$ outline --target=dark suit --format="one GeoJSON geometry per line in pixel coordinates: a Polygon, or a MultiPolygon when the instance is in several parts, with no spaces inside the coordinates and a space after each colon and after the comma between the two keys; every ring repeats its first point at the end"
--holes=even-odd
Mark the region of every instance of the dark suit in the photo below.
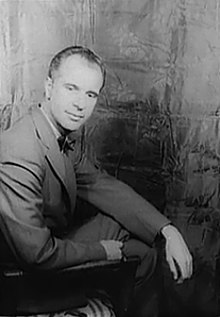
{"type": "MultiPolygon", "coordinates": [[[[69,151],[68,156],[62,153],[61,154],[54,132],[40,108],[36,107],[25,116],[19,120],[8,130],[1,134],[0,144],[0,228],[6,241],[6,250],[8,246],[16,260],[22,265],[28,264],[43,268],[55,268],[68,266],[94,260],[105,259],[105,251],[97,239],[91,240],[90,237],[84,239],[74,234],[74,212],[77,195],[97,207],[110,217],[104,218],[116,220],[119,229],[118,223],[134,235],[147,244],[151,244],[161,227],[169,222],[163,215],[151,208],[145,200],[126,185],[94,167],[88,160],[78,144],[73,151],[69,151]]],[[[7,261],[7,253],[0,252],[1,260],[7,261]]],[[[118,240],[123,235],[118,234],[118,240]]]]}

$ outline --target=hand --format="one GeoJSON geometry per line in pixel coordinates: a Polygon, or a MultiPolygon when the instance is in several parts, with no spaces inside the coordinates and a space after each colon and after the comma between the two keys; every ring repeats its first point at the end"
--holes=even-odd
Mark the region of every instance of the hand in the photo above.
{"type": "Polygon", "coordinates": [[[165,248],[166,252],[166,259],[169,265],[170,269],[173,274],[175,280],[177,280],[177,283],[182,283],[184,279],[190,278],[192,274],[193,268],[192,261],[192,257],[184,240],[183,239],[182,235],[180,233],[175,227],[171,225],[166,225],[161,231],[162,235],[164,236],[166,240],[166,244],[165,248]],[[180,275],[178,273],[177,266],[178,266],[180,275]]]}
{"type": "Polygon", "coordinates": [[[100,242],[101,244],[104,248],[107,256],[107,260],[121,260],[122,258],[122,253],[121,248],[123,247],[123,243],[119,241],[113,240],[101,240],[100,242]]]}

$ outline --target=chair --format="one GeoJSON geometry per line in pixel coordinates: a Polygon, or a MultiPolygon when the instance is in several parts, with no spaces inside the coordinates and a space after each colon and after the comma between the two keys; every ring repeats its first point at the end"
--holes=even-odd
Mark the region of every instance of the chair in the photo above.
{"type": "Polygon", "coordinates": [[[20,270],[11,270],[1,269],[0,276],[0,315],[8,316],[41,314],[48,313],[53,313],[65,310],[65,311],[82,304],[82,300],[86,300],[86,294],[92,294],[98,290],[103,290],[109,294],[117,317],[125,317],[128,309],[130,299],[131,299],[135,273],[138,263],[138,258],[129,258],[126,262],[114,261],[104,261],[89,263],[58,270],[48,271],[41,271],[27,272],[20,270]]]}
{"type": "MultiPolygon", "coordinates": [[[[125,262],[115,261],[104,261],[88,263],[63,269],[50,271],[34,271],[30,272],[14,269],[7,269],[0,264],[0,315],[10,316],[14,315],[26,315],[52,313],[70,309],[86,303],[86,294],[92,295],[95,290],[104,290],[109,294],[117,317],[125,317],[129,305],[129,301],[131,297],[135,274],[138,263],[138,257],[130,258],[125,262]]],[[[14,118],[19,117],[19,113],[13,114],[13,104],[8,104],[0,109],[0,130],[7,130],[14,118]]]]}

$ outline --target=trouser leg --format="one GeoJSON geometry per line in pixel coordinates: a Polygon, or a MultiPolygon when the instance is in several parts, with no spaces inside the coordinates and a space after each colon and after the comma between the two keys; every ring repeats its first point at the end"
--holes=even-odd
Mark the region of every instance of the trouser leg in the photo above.
{"type": "Polygon", "coordinates": [[[157,253],[155,249],[151,248],[142,242],[134,239],[132,239],[125,243],[124,251],[127,256],[138,255],[140,259],[140,263],[137,269],[136,276],[135,286],[134,291],[134,295],[130,309],[130,313],[129,316],[134,317],[154,317],[158,316],[158,304],[157,279],[155,274],[155,270],[157,265],[157,253]]]}
{"type": "Polygon", "coordinates": [[[82,242],[87,242],[105,240],[111,240],[109,239],[117,240],[121,241],[128,240],[130,235],[129,234],[126,230],[122,228],[120,224],[115,221],[111,218],[100,213],[97,214],[97,215],[91,218],[87,219],[84,223],[79,226],[81,227],[74,228],[72,231],[68,236],[68,238],[72,239],[73,241],[82,242]]]}
{"type": "Polygon", "coordinates": [[[137,270],[136,275],[133,304],[131,308],[133,316],[131,317],[146,317],[157,316],[157,300],[154,282],[154,273],[157,261],[157,251],[137,239],[131,238],[129,232],[126,230],[119,224],[111,218],[100,213],[85,223],[79,228],[75,229],[69,236],[73,241],[84,242],[98,241],[103,240],[112,239],[122,241],[126,241],[124,244],[123,251],[126,257],[134,256],[138,256],[140,260],[137,270]]]}

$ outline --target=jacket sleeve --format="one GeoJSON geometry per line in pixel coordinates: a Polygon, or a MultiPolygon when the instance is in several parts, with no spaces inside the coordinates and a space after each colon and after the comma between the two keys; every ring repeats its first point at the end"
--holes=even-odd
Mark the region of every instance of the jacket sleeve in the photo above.
{"type": "Polygon", "coordinates": [[[41,269],[66,267],[94,260],[101,260],[106,258],[105,252],[100,243],[82,244],[84,243],[75,243],[67,239],[62,240],[52,236],[50,231],[46,225],[42,215],[43,203],[42,189],[44,178],[44,170],[43,155],[39,151],[39,145],[35,143],[23,140],[23,144],[17,144],[16,140],[10,139],[4,136],[0,139],[0,228],[11,250],[21,265],[30,265],[41,269]]]}
{"type": "Polygon", "coordinates": [[[145,242],[151,245],[153,243],[157,233],[161,230],[161,228],[170,222],[165,216],[160,213],[157,209],[131,188],[131,187],[102,171],[88,160],[85,154],[83,154],[76,168],[76,175],[78,192],[78,196],[93,204],[105,213],[111,216],[129,231],[145,242]]]}

